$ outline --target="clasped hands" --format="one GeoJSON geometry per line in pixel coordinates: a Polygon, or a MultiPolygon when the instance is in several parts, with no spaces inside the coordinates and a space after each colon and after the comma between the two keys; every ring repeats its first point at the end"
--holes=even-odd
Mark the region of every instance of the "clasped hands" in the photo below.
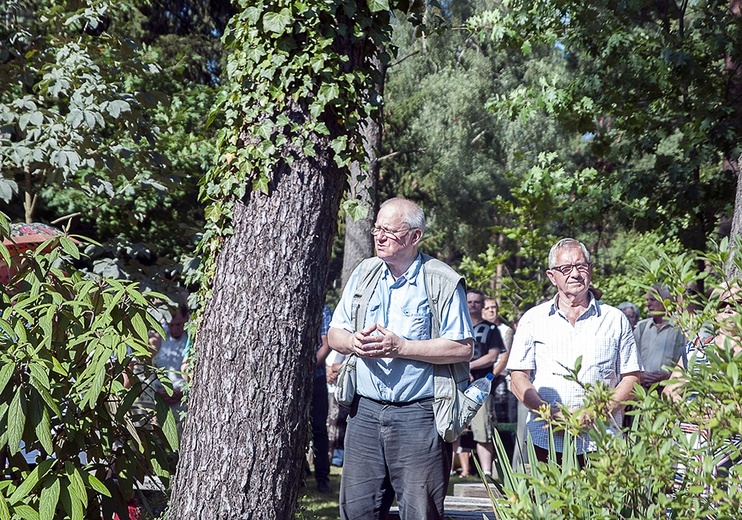
{"type": "Polygon", "coordinates": [[[406,343],[405,339],[398,336],[389,330],[376,323],[368,327],[351,335],[351,351],[355,353],[360,357],[369,358],[381,358],[385,357],[389,358],[400,357],[406,343]]]}

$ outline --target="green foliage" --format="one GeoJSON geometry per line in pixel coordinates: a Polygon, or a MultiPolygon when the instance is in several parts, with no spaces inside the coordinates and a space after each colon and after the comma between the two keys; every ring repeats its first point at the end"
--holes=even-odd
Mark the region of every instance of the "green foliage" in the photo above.
{"type": "Polygon", "coordinates": [[[670,6],[645,1],[618,5],[608,2],[524,2],[517,0],[501,3],[494,10],[471,17],[469,27],[476,36],[528,54],[541,46],[562,50],[561,63],[569,69],[569,75],[547,71],[539,81],[493,95],[491,106],[508,117],[529,120],[542,109],[555,116],[568,131],[585,136],[579,147],[581,160],[596,170],[590,181],[591,197],[574,200],[574,206],[608,212],[617,221],[638,230],[658,229],[665,235],[679,238],[686,248],[702,249],[720,217],[731,212],[734,179],[724,169],[721,159],[739,157],[740,122],[729,77],[733,68],[725,68],[725,59],[739,60],[733,49],[742,48],[742,25],[724,0],[670,6]]]}
{"type": "Polygon", "coordinates": [[[537,120],[531,122],[511,121],[485,108],[494,92],[504,92],[535,81],[548,70],[556,69],[554,51],[539,49],[525,61],[519,53],[503,50],[489,41],[476,41],[458,27],[471,13],[484,10],[489,3],[481,1],[460,2],[444,11],[445,21],[453,27],[417,38],[415,28],[399,20],[395,25],[395,41],[399,46],[399,60],[390,66],[385,91],[385,129],[381,167],[381,190],[384,196],[406,196],[419,202],[429,215],[429,224],[423,248],[442,257],[457,259],[464,254],[473,255],[482,253],[501,227],[510,223],[510,214],[493,201],[512,201],[510,191],[535,162],[539,150],[566,147],[566,139],[551,117],[541,111],[537,120]]]}
{"type": "MultiPolygon", "coordinates": [[[[0,450],[4,454],[3,477],[0,489],[0,518],[99,518],[101,505],[109,518],[113,509],[125,511],[125,501],[132,495],[134,483],[155,474],[166,480],[169,476],[169,457],[177,447],[177,433],[170,408],[157,396],[155,409],[141,408],[137,401],[147,389],[152,369],[143,364],[149,361],[148,332],[160,328],[150,312],[152,299],[162,295],[142,295],[135,284],[102,278],[83,277],[69,262],[81,257],[77,242],[65,235],[48,240],[34,251],[11,258],[5,245],[0,245],[0,253],[6,266],[12,264],[10,283],[0,290],[0,437],[0,450]],[[29,467],[27,457],[36,463],[29,467]]],[[[0,214],[0,236],[8,236],[8,221],[0,214]]]]}
{"type": "MultiPolygon", "coordinates": [[[[742,335],[741,305],[737,298],[731,302],[737,314],[731,322],[717,322],[719,298],[715,292],[710,298],[700,297],[701,309],[695,316],[687,312],[687,299],[665,302],[688,336],[694,338],[702,324],[727,338],[724,349],[712,343],[706,347],[709,364],[700,363],[680,372],[678,378],[666,382],[673,385],[682,382],[675,390],[676,400],[660,396],[661,387],[646,390],[636,385],[632,428],[619,438],[606,433],[601,421],[613,393],[601,384],[589,387],[583,408],[577,411],[563,410],[565,418],[556,428],[565,430],[567,439],[585,433],[580,421],[587,415],[596,418],[595,425],[587,433],[597,446],[597,451],[587,456],[587,464],[581,469],[576,463],[574,449],[567,449],[561,466],[553,460],[548,464],[531,462],[529,474],[513,473],[508,466],[502,467],[504,499],[492,498],[498,517],[504,519],[548,519],[709,518],[739,518],[742,489],[739,485],[742,466],[742,451],[728,441],[742,434],[742,390],[738,381],[742,356],[731,347],[739,348],[742,335]],[[682,429],[681,421],[697,424],[705,433],[702,443],[698,433],[689,435],[682,429]],[[732,458],[727,473],[715,471],[722,454],[732,458]],[[678,467],[685,467],[682,479],[674,479],[678,467]]],[[[661,255],[658,260],[646,263],[644,277],[650,283],[663,283],[671,287],[675,296],[683,295],[687,283],[704,279],[708,288],[736,283],[724,275],[730,246],[724,241],[709,254],[661,255]],[[708,269],[699,276],[696,264],[699,259],[707,263],[708,269]]],[[[506,456],[500,444],[501,457],[506,456]]]]}
{"type": "Polygon", "coordinates": [[[548,253],[552,245],[564,236],[572,236],[583,242],[593,254],[591,260],[594,264],[593,285],[603,292],[602,300],[615,306],[626,300],[643,307],[646,288],[651,284],[644,268],[645,262],[657,260],[665,255],[679,254],[683,249],[677,239],[668,239],[658,232],[617,232],[611,229],[605,232],[598,225],[595,232],[575,223],[580,222],[600,222],[606,215],[590,217],[576,214],[583,211],[574,201],[581,199],[598,203],[600,196],[591,194],[592,186],[590,179],[595,170],[589,168],[579,172],[568,172],[556,159],[556,153],[540,154],[537,162],[518,183],[514,183],[509,198],[497,197],[495,203],[499,213],[508,217],[506,225],[495,227],[494,232],[504,235],[506,248],[490,243],[485,252],[475,257],[464,256],[459,268],[470,286],[488,290],[500,267],[506,267],[497,294],[503,301],[502,308],[506,313],[553,296],[552,286],[545,274],[548,264],[548,253]],[[554,215],[563,215],[565,220],[555,221],[554,215]]]}
{"type": "MultiPolygon", "coordinates": [[[[259,0],[239,3],[240,10],[231,20],[223,38],[224,47],[229,51],[226,68],[228,80],[212,112],[211,120],[221,119],[225,124],[217,140],[218,148],[214,167],[202,181],[201,199],[209,205],[206,211],[206,229],[198,250],[204,260],[200,280],[207,287],[214,273],[214,262],[223,238],[231,233],[230,221],[233,201],[253,192],[269,193],[277,175],[298,158],[312,158],[329,152],[338,168],[347,169],[352,161],[366,162],[358,123],[377,114],[380,101],[374,85],[380,83],[380,67],[390,61],[390,11],[386,2],[335,0],[329,2],[284,0],[259,0]],[[318,149],[320,140],[329,139],[329,145],[318,149]]],[[[356,214],[360,214],[360,208],[351,201],[346,207],[356,214]]],[[[409,8],[401,2],[393,7],[409,8]]]]}
{"type": "MultiPolygon", "coordinates": [[[[34,2],[6,4],[4,16],[10,23],[4,24],[0,37],[0,51],[5,57],[0,78],[0,120],[3,126],[0,135],[0,153],[3,177],[8,181],[20,179],[29,199],[45,185],[76,181],[88,195],[101,194],[112,197],[131,183],[135,185],[148,179],[153,165],[163,167],[167,164],[162,156],[151,153],[150,143],[158,129],[144,123],[143,111],[165,100],[158,93],[126,90],[120,80],[130,75],[142,77],[157,70],[156,65],[142,61],[140,51],[107,28],[112,19],[126,19],[118,2],[90,2],[68,9],[43,0],[34,2]],[[120,176],[126,180],[122,187],[115,186],[113,180],[120,176]]],[[[27,206],[27,214],[35,208],[27,206]]]]}
{"type": "Polygon", "coordinates": [[[85,261],[92,272],[124,279],[134,279],[162,290],[187,267],[203,223],[203,209],[198,200],[198,178],[211,166],[217,125],[208,130],[204,123],[216,95],[221,47],[218,37],[231,10],[224,2],[213,1],[207,6],[183,0],[55,3],[44,0],[5,3],[0,9],[6,22],[0,30],[0,152],[2,159],[0,194],[4,199],[3,210],[17,220],[56,221],[62,214],[74,217],[71,228],[102,243],[85,261]]]}

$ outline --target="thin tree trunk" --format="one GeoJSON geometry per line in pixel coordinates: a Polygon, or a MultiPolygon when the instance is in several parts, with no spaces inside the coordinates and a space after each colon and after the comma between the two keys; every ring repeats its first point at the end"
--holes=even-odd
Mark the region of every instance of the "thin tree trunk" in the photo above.
{"type": "MultiPolygon", "coordinates": [[[[378,155],[381,148],[382,138],[382,118],[380,114],[377,119],[367,118],[362,124],[363,143],[368,163],[368,171],[363,171],[359,162],[352,163],[349,183],[351,196],[359,198],[370,208],[366,217],[356,220],[346,213],[346,220],[345,237],[341,278],[344,287],[355,268],[361,261],[374,255],[374,244],[371,232],[374,224],[378,206],[377,194],[380,166],[378,155]]],[[[379,79],[376,85],[376,91],[380,99],[383,99],[384,85],[386,69],[379,58],[380,48],[372,61],[378,72],[379,79]]]]}
{"type": "Polygon", "coordinates": [[[369,161],[369,172],[362,171],[358,163],[351,164],[350,187],[350,192],[353,193],[368,205],[369,211],[366,217],[355,220],[346,212],[346,220],[345,237],[341,278],[344,287],[355,268],[360,262],[374,255],[374,245],[371,231],[373,227],[378,206],[376,194],[378,185],[379,163],[377,159],[377,154],[381,141],[381,125],[373,120],[366,120],[363,130],[364,144],[369,161]]]}
{"type": "MultiPolygon", "coordinates": [[[[227,238],[218,259],[212,294],[204,312],[198,336],[198,350],[188,417],[169,512],[170,519],[235,519],[286,520],[294,517],[306,451],[312,374],[332,238],[334,234],[345,172],[336,167],[329,152],[309,160],[298,154],[292,165],[279,168],[271,183],[269,196],[254,191],[234,206],[234,234],[227,238]]],[[[319,143],[316,150],[330,150],[329,141],[319,143]]]]}
{"type": "MultiPolygon", "coordinates": [[[[728,86],[728,98],[734,111],[736,127],[738,130],[742,129],[742,65],[733,61],[730,55],[727,55],[725,66],[730,75],[728,86]]],[[[735,175],[737,180],[737,185],[731,235],[742,244],[742,175],[742,156],[738,157],[726,157],[724,161],[724,167],[735,175]]],[[[730,0],[730,12],[737,17],[742,17],[742,0],[730,0]]],[[[732,277],[740,276],[740,270],[731,259],[727,266],[727,274],[732,277]]]]}

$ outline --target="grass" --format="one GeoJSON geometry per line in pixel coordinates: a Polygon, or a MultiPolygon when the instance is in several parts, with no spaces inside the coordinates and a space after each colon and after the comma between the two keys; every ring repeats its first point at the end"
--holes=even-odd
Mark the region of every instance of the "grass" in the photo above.
{"type": "Polygon", "coordinates": [[[330,478],[329,484],[332,492],[328,494],[324,494],[317,491],[316,485],[313,475],[308,476],[305,481],[305,485],[300,490],[299,512],[296,516],[297,520],[339,520],[339,507],[338,503],[340,483],[342,469],[331,465],[330,478]]]}
{"type": "MultiPolygon", "coordinates": [[[[334,466],[331,466],[330,485],[332,492],[328,494],[322,494],[317,491],[315,482],[313,476],[307,477],[305,484],[300,490],[299,511],[296,516],[296,520],[339,520],[339,509],[338,500],[339,496],[340,480],[342,473],[342,469],[334,466]]],[[[447,495],[453,495],[453,486],[457,483],[482,483],[478,477],[470,477],[460,478],[453,476],[449,481],[448,490],[447,495]]]]}

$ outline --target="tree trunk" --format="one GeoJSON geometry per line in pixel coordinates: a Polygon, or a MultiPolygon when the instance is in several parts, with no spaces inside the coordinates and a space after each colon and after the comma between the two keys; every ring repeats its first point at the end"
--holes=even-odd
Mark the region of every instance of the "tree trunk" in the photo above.
{"type": "MultiPolygon", "coordinates": [[[[352,163],[349,184],[351,196],[359,197],[369,208],[369,212],[365,218],[355,220],[346,212],[346,222],[345,237],[341,278],[344,287],[355,268],[361,261],[374,255],[374,244],[371,232],[374,224],[378,206],[377,194],[380,166],[378,155],[382,141],[382,118],[380,114],[378,119],[368,118],[362,123],[362,133],[364,148],[368,164],[368,171],[364,172],[358,162],[352,163]]],[[[386,67],[378,57],[382,50],[378,49],[375,57],[371,60],[374,68],[378,71],[378,80],[376,86],[376,91],[380,99],[383,99],[384,83],[386,75],[386,67]]]]}
{"type": "Polygon", "coordinates": [[[355,220],[346,212],[346,223],[342,273],[341,274],[343,287],[344,287],[353,271],[360,262],[374,255],[374,244],[371,232],[375,221],[375,216],[378,209],[377,192],[379,169],[379,163],[377,155],[381,142],[381,123],[368,119],[364,122],[363,133],[364,145],[368,159],[369,171],[365,173],[357,162],[351,165],[350,186],[350,193],[356,195],[370,208],[366,217],[355,220]]]}
{"type": "Polygon", "coordinates": [[[346,174],[331,159],[329,139],[316,145],[321,155],[310,160],[297,153],[291,167],[283,163],[271,181],[269,195],[253,192],[235,204],[233,219],[234,234],[226,239],[219,255],[212,295],[206,306],[198,335],[198,349],[188,417],[168,516],[172,519],[235,519],[286,520],[294,517],[306,453],[312,375],[332,239],[336,226],[339,201],[346,174]]]}
{"type": "MultiPolygon", "coordinates": [[[[728,97],[734,111],[737,135],[741,135],[738,130],[742,130],[742,65],[732,59],[731,55],[727,54],[725,66],[730,75],[728,86],[728,97]]],[[[737,180],[737,185],[731,233],[731,237],[742,243],[742,174],[742,156],[725,158],[724,167],[735,175],[737,180]]],[[[737,17],[742,17],[742,0],[730,0],[730,12],[737,17]]],[[[740,270],[731,259],[727,266],[727,273],[731,278],[740,276],[740,270]]]]}

